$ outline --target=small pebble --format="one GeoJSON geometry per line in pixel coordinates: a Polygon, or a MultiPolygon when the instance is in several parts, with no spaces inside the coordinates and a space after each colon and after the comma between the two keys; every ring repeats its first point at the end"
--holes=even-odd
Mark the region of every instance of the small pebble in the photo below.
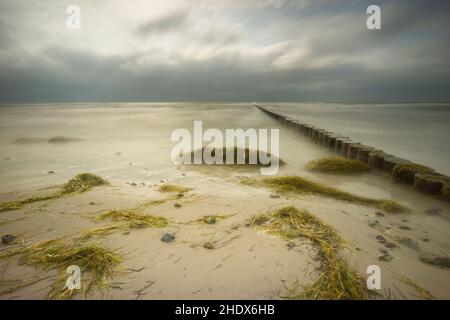
{"type": "Polygon", "coordinates": [[[175,236],[171,235],[173,234],[167,233],[166,234],[165,233],[161,239],[162,242],[167,242],[165,243],[172,242],[175,238],[175,236]]]}
{"type": "Polygon", "coordinates": [[[385,214],[379,211],[375,212],[375,215],[379,217],[384,217],[385,215],[385,214]]]}
{"type": "Polygon", "coordinates": [[[385,247],[392,249],[392,248],[396,248],[397,246],[397,245],[391,242],[387,242],[383,245],[385,245],[385,247]]]}
{"type": "Polygon", "coordinates": [[[382,236],[380,235],[379,234],[376,238],[378,242],[382,243],[386,243],[386,239],[382,236]]]}
{"type": "Polygon", "coordinates": [[[2,236],[1,241],[3,244],[7,245],[13,243],[16,239],[17,238],[13,235],[9,234],[2,236]]]}
{"type": "Polygon", "coordinates": [[[48,174],[52,174],[56,173],[52,170],[47,171],[48,174]]]}
{"type": "Polygon", "coordinates": [[[271,194],[270,197],[274,199],[279,198],[280,198],[280,196],[275,194],[271,194]]]}
{"type": "Polygon", "coordinates": [[[393,257],[391,255],[387,254],[383,254],[383,255],[378,256],[378,260],[380,261],[389,262],[393,260],[393,257]]]}
{"type": "Polygon", "coordinates": [[[369,219],[368,224],[370,227],[375,227],[379,225],[379,221],[377,220],[370,220],[369,219]]]}
{"type": "Polygon", "coordinates": [[[411,228],[410,227],[405,225],[402,225],[398,227],[399,229],[406,230],[411,230],[411,228]]]}

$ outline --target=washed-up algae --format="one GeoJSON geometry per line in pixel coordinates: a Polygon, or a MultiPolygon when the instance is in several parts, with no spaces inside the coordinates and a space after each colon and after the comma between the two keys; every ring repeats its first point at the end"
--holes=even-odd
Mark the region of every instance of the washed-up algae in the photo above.
{"type": "MultiPolygon", "coordinates": [[[[264,163],[260,156],[260,150],[251,150],[248,148],[242,148],[234,147],[232,150],[233,158],[232,164],[228,164],[228,166],[252,165],[265,166],[270,166],[272,163],[264,163]],[[252,164],[250,162],[250,157],[252,151],[255,155],[256,163],[252,164]],[[238,165],[238,159],[244,163],[238,165]],[[238,155],[243,155],[241,156],[238,157],[238,155]]],[[[202,156],[202,163],[200,164],[205,164],[203,155],[204,155],[205,150],[209,152],[204,146],[202,149],[193,150],[190,155],[192,164],[194,164],[194,160],[195,154],[200,153],[202,156]]],[[[226,165],[226,157],[227,152],[232,148],[228,147],[223,147],[221,151],[222,151],[222,155],[221,164],[212,163],[214,165],[226,165]]],[[[268,152],[264,151],[264,153],[268,159],[272,160],[275,156],[268,152]]],[[[210,152],[211,157],[214,158],[216,157],[216,149],[212,149],[210,152]]],[[[281,158],[277,158],[279,165],[284,165],[285,163],[281,158]]]]}
{"type": "Polygon", "coordinates": [[[91,244],[76,240],[65,238],[59,238],[40,242],[29,246],[6,251],[0,254],[0,259],[3,259],[19,255],[19,264],[31,266],[44,270],[57,270],[59,275],[53,284],[48,294],[48,299],[66,299],[72,297],[77,291],[82,291],[84,295],[91,292],[108,287],[108,280],[113,277],[116,272],[121,259],[117,253],[96,244],[91,244]],[[66,282],[67,276],[66,271],[68,267],[73,265],[78,266],[83,274],[82,280],[83,286],[81,290],[70,289],[66,287],[66,282]]]}
{"type": "Polygon", "coordinates": [[[404,212],[408,209],[392,200],[382,199],[374,199],[360,196],[337,189],[299,176],[280,176],[282,177],[269,178],[261,179],[263,180],[248,179],[241,181],[245,184],[258,186],[259,185],[273,189],[279,192],[290,192],[304,194],[310,194],[328,197],[339,200],[366,205],[372,206],[391,213],[404,212]]]}
{"type": "Polygon", "coordinates": [[[366,172],[370,170],[369,166],[357,160],[340,157],[329,157],[315,160],[313,160],[307,163],[306,168],[311,171],[316,171],[325,173],[344,174],[350,174],[366,172]]]}
{"type": "Polygon", "coordinates": [[[102,221],[107,220],[115,222],[120,222],[125,223],[125,226],[130,229],[155,228],[161,228],[170,225],[167,219],[163,217],[148,215],[141,212],[137,209],[124,209],[122,210],[113,210],[107,211],[101,214],[97,218],[97,220],[102,221]]]}
{"type": "Polygon", "coordinates": [[[47,200],[51,200],[60,198],[64,196],[72,195],[78,193],[82,193],[88,191],[94,187],[99,186],[106,185],[109,183],[101,177],[88,173],[81,173],[71,179],[61,187],[61,190],[53,194],[41,196],[36,196],[25,199],[1,203],[0,206],[0,212],[11,211],[18,210],[27,205],[38,202],[47,200]]]}
{"type": "Polygon", "coordinates": [[[288,241],[298,238],[307,238],[317,247],[320,274],[317,280],[300,290],[296,288],[289,289],[285,298],[292,299],[367,299],[367,294],[362,277],[350,268],[344,259],[340,257],[339,251],[344,248],[344,240],[337,234],[335,230],[305,210],[299,210],[292,206],[279,209],[272,213],[257,215],[250,219],[250,224],[259,229],[288,241]]]}

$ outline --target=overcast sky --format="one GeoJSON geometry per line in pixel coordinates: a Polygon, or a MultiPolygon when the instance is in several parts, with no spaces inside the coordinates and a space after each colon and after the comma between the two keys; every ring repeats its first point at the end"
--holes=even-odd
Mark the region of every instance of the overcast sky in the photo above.
{"type": "Polygon", "coordinates": [[[45,0],[0,0],[0,102],[163,101],[446,101],[450,100],[450,5],[448,0],[419,1],[309,0],[202,0],[45,0]],[[366,9],[371,3],[381,6],[382,30],[376,31],[366,29],[366,9]],[[68,30],[66,9],[71,3],[81,7],[82,30],[68,30]]]}

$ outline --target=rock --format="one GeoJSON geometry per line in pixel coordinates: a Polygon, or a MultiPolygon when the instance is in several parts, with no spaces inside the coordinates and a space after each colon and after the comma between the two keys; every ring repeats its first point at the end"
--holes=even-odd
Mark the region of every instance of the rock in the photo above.
{"type": "Polygon", "coordinates": [[[11,160],[11,158],[7,157],[5,157],[4,160],[7,161],[11,160]]]}
{"type": "Polygon", "coordinates": [[[378,217],[384,217],[385,215],[385,214],[379,211],[375,212],[375,215],[378,217]]]}
{"type": "Polygon", "coordinates": [[[137,186],[137,184],[133,182],[134,183],[129,184],[132,186],[137,186]]]}
{"type": "Polygon", "coordinates": [[[429,238],[422,238],[421,241],[425,242],[429,242],[430,241],[429,238]]]}
{"type": "Polygon", "coordinates": [[[279,198],[280,198],[280,196],[275,194],[271,194],[270,197],[274,199],[279,198]]]}
{"type": "Polygon", "coordinates": [[[384,243],[382,244],[386,243],[386,239],[382,236],[380,235],[379,234],[376,238],[379,243],[384,243]]]}
{"type": "Polygon", "coordinates": [[[116,152],[115,154],[116,156],[120,156],[123,154],[120,152],[116,152]]]}
{"type": "Polygon", "coordinates": [[[178,203],[176,203],[175,202],[174,207],[178,208],[182,207],[182,205],[178,203]]]}
{"type": "Polygon", "coordinates": [[[162,242],[167,242],[165,243],[172,242],[175,238],[175,236],[171,235],[173,234],[167,233],[166,234],[165,233],[161,239],[162,242]]]}
{"type": "Polygon", "coordinates": [[[432,208],[425,210],[424,213],[431,216],[439,216],[441,213],[441,209],[433,207],[432,208]]]}
{"type": "Polygon", "coordinates": [[[384,248],[379,248],[379,251],[384,254],[388,254],[388,250],[384,248]]]}
{"type": "Polygon", "coordinates": [[[48,174],[52,174],[56,173],[52,170],[47,171],[48,174]]]}
{"type": "Polygon", "coordinates": [[[380,261],[389,262],[393,260],[393,257],[391,255],[387,254],[383,254],[383,255],[378,256],[378,260],[380,261]]]}
{"type": "Polygon", "coordinates": [[[375,227],[379,225],[379,221],[377,220],[370,220],[369,219],[368,224],[370,227],[375,227]]]}
{"type": "Polygon", "coordinates": [[[399,229],[406,230],[412,230],[409,226],[403,225],[402,225],[398,227],[399,229]]]}
{"type": "Polygon", "coordinates": [[[2,235],[1,242],[6,245],[11,244],[17,239],[14,235],[8,234],[3,236],[2,235]]]}
{"type": "Polygon", "coordinates": [[[418,243],[414,240],[410,238],[402,238],[398,239],[398,241],[405,246],[412,249],[417,250],[418,248],[418,243]]]}
{"type": "Polygon", "coordinates": [[[384,246],[390,249],[396,248],[398,246],[394,243],[390,242],[387,242],[383,245],[386,245],[384,246]]]}
{"type": "Polygon", "coordinates": [[[428,254],[424,254],[419,257],[422,262],[432,265],[440,266],[441,267],[450,268],[450,257],[446,256],[439,256],[428,254]]]}

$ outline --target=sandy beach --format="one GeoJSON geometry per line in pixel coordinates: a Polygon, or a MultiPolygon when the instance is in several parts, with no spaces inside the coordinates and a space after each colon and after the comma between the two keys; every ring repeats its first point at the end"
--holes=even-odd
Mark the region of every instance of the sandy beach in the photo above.
{"type": "MultiPolygon", "coordinates": [[[[12,234],[18,237],[14,244],[0,244],[0,254],[51,239],[71,239],[91,230],[117,225],[117,221],[99,218],[103,213],[113,210],[139,210],[139,214],[165,218],[166,226],[120,229],[90,238],[86,242],[112,250],[121,258],[106,288],[91,291],[85,296],[80,292],[72,297],[78,299],[284,299],[314,282],[321,273],[321,263],[317,247],[310,239],[299,237],[289,242],[250,224],[252,217],[290,206],[305,210],[331,228],[345,241],[345,248],[338,254],[365,282],[367,266],[378,265],[381,270],[382,288],[366,298],[371,299],[450,299],[450,276],[448,268],[425,263],[423,257],[432,255],[448,257],[450,250],[450,205],[436,198],[418,193],[407,186],[396,183],[381,173],[372,171],[356,175],[323,174],[306,170],[304,165],[312,160],[330,156],[329,152],[277,123],[250,105],[185,105],[183,109],[167,104],[125,106],[87,107],[74,105],[61,108],[46,106],[2,108],[1,127],[2,162],[0,176],[0,203],[55,193],[67,180],[82,172],[93,173],[107,180],[109,185],[97,186],[84,192],[32,203],[16,210],[0,212],[0,235],[12,234]],[[285,193],[262,186],[245,184],[248,179],[261,179],[258,169],[245,168],[173,165],[170,161],[170,131],[176,128],[192,127],[192,121],[201,115],[207,126],[221,128],[250,126],[260,128],[280,128],[280,156],[285,162],[277,176],[300,176],[359,196],[393,200],[408,208],[408,213],[390,213],[375,207],[312,194],[285,193]],[[54,136],[72,137],[77,139],[54,144],[47,141],[54,136]],[[168,185],[186,188],[183,192],[163,192],[162,186],[168,185]],[[160,241],[167,232],[176,237],[170,242],[160,241]],[[216,216],[214,223],[203,223],[204,216],[216,216]],[[379,257],[386,254],[392,258],[381,262],[379,257]],[[394,243],[387,249],[385,243],[394,243]]],[[[0,260],[0,299],[46,299],[52,286],[64,270],[40,268],[24,264],[19,254],[0,260]]]]}

